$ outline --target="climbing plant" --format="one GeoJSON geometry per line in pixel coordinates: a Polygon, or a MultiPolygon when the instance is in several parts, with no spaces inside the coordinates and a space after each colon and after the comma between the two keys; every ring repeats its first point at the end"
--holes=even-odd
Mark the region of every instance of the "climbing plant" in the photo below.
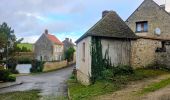
{"type": "Polygon", "coordinates": [[[92,37],[91,46],[91,55],[92,59],[91,63],[92,61],[91,66],[92,66],[91,69],[91,74],[92,72],[91,80],[93,84],[95,81],[95,80],[100,79],[103,77],[103,73],[102,72],[106,69],[110,67],[108,66],[112,66],[111,62],[111,58],[109,56],[109,45],[108,48],[105,53],[105,56],[103,57],[102,49],[101,38],[99,37],[92,37]]]}

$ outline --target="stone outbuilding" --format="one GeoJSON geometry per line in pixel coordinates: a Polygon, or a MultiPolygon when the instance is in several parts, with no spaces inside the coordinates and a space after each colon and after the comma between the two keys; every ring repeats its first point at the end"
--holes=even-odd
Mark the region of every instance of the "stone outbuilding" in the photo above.
{"type": "Polygon", "coordinates": [[[91,52],[92,38],[97,38],[101,40],[102,50],[103,57],[108,49],[108,54],[111,59],[111,63],[116,66],[120,64],[123,65],[130,65],[131,49],[131,42],[136,40],[137,38],[137,37],[134,33],[119,16],[116,12],[112,11],[104,11],[102,17],[102,19],[100,20],[92,27],[82,36],[76,41],[77,45],[77,51],[76,49],[77,54],[76,61],[77,61],[76,66],[77,72],[77,76],[78,80],[82,82],[83,84],[88,85],[90,82],[91,73],[92,65],[92,59],[91,52]]]}
{"type": "Polygon", "coordinates": [[[45,31],[41,36],[36,42],[34,48],[34,55],[35,59],[45,61],[61,61],[63,57],[63,51],[64,53],[63,49],[64,51],[63,43],[56,37],[55,36],[48,33],[48,30],[45,30],[45,31]]]}

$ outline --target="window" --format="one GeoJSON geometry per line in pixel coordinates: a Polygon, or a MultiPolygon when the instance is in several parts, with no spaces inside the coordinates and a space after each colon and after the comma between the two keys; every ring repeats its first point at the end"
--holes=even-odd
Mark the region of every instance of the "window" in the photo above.
{"type": "Polygon", "coordinates": [[[142,21],[144,22],[136,22],[136,32],[147,32],[148,30],[148,22],[146,21],[142,21]]]}
{"type": "Polygon", "coordinates": [[[82,51],[83,55],[82,56],[82,60],[85,61],[85,43],[83,43],[82,51]]]}

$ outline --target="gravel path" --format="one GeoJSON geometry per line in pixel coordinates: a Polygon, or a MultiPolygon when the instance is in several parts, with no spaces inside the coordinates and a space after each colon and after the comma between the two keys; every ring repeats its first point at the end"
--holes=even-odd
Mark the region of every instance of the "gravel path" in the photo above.
{"type": "Polygon", "coordinates": [[[93,99],[100,100],[170,100],[170,86],[168,86],[164,88],[154,92],[148,94],[140,97],[137,94],[136,96],[137,92],[138,92],[145,87],[154,82],[158,82],[164,79],[170,78],[170,77],[169,73],[168,75],[163,75],[156,78],[150,79],[146,79],[141,81],[135,82],[133,82],[130,84],[125,88],[119,91],[112,93],[114,94],[109,94],[97,97],[96,97],[93,99]]]}
{"type": "Polygon", "coordinates": [[[72,70],[75,65],[68,67],[60,70],[46,73],[39,74],[35,75],[21,76],[17,77],[17,78],[16,82],[19,83],[21,82],[23,84],[11,86],[10,87],[2,88],[0,89],[0,93],[14,92],[17,91],[24,91],[36,89],[41,90],[40,95],[44,96],[49,95],[62,95],[66,96],[67,94],[67,88],[66,81],[69,77],[71,74],[72,70]]]}

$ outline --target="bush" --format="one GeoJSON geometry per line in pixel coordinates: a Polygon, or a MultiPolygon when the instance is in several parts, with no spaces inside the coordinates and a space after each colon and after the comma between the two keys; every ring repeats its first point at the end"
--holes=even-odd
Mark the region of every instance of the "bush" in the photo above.
{"type": "Polygon", "coordinates": [[[8,60],[7,67],[11,73],[16,74],[20,73],[16,70],[17,62],[15,59],[12,58],[8,60]]]}
{"type": "Polygon", "coordinates": [[[114,75],[113,74],[113,70],[111,69],[104,69],[106,70],[102,71],[102,79],[112,79],[114,75]]]}
{"type": "Polygon", "coordinates": [[[31,64],[32,61],[33,60],[28,57],[21,57],[19,58],[18,59],[18,63],[21,64],[31,64]]]}
{"type": "Polygon", "coordinates": [[[7,80],[8,82],[12,82],[16,81],[16,77],[14,76],[9,76],[7,80]]]}
{"type": "Polygon", "coordinates": [[[118,65],[117,67],[113,67],[113,74],[114,76],[125,75],[129,75],[134,73],[134,71],[132,67],[127,65],[118,65]]]}
{"type": "Polygon", "coordinates": [[[41,72],[43,71],[44,63],[43,61],[33,60],[32,63],[32,69],[31,67],[30,72],[34,73],[41,72]]]}
{"type": "Polygon", "coordinates": [[[10,76],[10,71],[8,70],[0,70],[0,74],[1,78],[0,76],[0,81],[6,82],[10,81],[8,82],[12,82],[16,80],[16,77],[12,76],[10,76]]]}
{"type": "Polygon", "coordinates": [[[170,71],[170,67],[164,64],[160,64],[154,63],[156,64],[151,64],[146,67],[148,69],[159,70],[163,70],[170,71]]]}
{"type": "Polygon", "coordinates": [[[107,80],[115,80],[116,78],[123,77],[125,76],[134,74],[134,72],[133,68],[127,65],[118,65],[120,66],[113,67],[109,67],[109,68],[102,71],[102,75],[97,77],[98,80],[104,80],[102,79],[107,80]]]}

